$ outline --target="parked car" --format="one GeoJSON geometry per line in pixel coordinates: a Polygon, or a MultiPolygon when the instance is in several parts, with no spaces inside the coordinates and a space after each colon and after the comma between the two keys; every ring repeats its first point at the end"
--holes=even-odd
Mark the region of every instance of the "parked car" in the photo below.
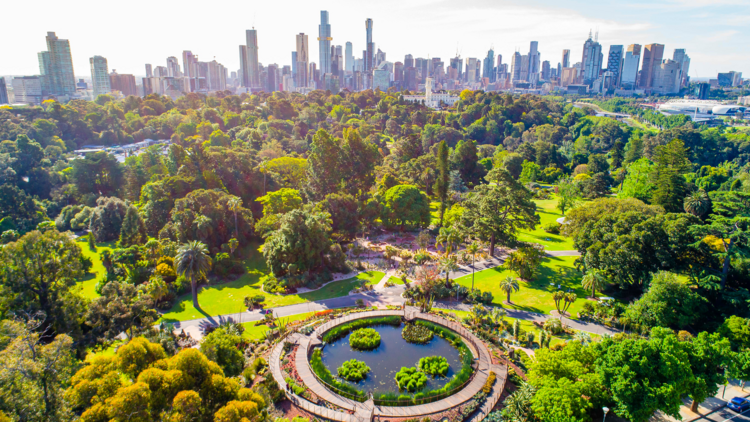
{"type": "Polygon", "coordinates": [[[739,413],[743,413],[744,412],[750,410],[750,401],[744,398],[739,397],[735,397],[727,403],[727,407],[739,413]]]}

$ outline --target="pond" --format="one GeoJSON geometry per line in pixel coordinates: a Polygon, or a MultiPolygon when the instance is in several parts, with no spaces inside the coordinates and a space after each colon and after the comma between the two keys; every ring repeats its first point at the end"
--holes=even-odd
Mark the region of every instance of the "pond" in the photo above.
{"type": "Polygon", "coordinates": [[[455,373],[461,370],[462,364],[459,351],[446,340],[436,335],[428,344],[416,344],[405,341],[401,335],[403,326],[380,325],[371,327],[378,331],[381,337],[381,343],[378,348],[370,351],[362,351],[351,348],[349,344],[349,337],[350,333],[330,344],[325,345],[322,351],[322,362],[335,377],[338,369],[345,361],[352,359],[363,361],[372,369],[364,380],[354,383],[345,381],[337,377],[340,381],[349,383],[359,390],[376,393],[397,392],[398,386],[395,380],[396,373],[403,367],[416,367],[420,358],[428,356],[441,356],[446,358],[450,366],[447,376],[434,378],[429,376],[424,391],[440,388],[447,384],[455,373]]]}

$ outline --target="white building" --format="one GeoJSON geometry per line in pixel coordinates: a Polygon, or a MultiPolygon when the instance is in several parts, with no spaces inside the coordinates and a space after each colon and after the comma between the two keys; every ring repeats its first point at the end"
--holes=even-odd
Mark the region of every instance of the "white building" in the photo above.
{"type": "Polygon", "coordinates": [[[404,95],[404,101],[424,103],[427,107],[438,108],[443,104],[450,106],[454,105],[459,99],[459,97],[451,95],[445,92],[440,92],[436,93],[432,92],[433,82],[432,78],[427,78],[425,84],[425,95],[404,95]]]}
{"type": "Polygon", "coordinates": [[[14,102],[18,104],[24,104],[41,105],[42,99],[42,86],[40,78],[37,76],[24,76],[22,77],[15,77],[12,82],[13,90],[15,97],[14,102]]]}

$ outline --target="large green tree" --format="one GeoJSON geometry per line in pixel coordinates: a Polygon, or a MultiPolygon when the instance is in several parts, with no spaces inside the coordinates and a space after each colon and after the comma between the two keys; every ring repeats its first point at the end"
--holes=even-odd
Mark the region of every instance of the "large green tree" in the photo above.
{"type": "Polygon", "coordinates": [[[101,291],[101,296],[92,302],[88,309],[86,317],[86,324],[92,328],[91,334],[106,341],[114,339],[123,332],[131,339],[143,329],[149,329],[157,319],[157,313],[154,307],[154,302],[152,297],[130,283],[113,280],[104,285],[101,291]]]}
{"type": "Polygon", "coordinates": [[[656,326],[677,329],[684,329],[697,322],[706,308],[706,300],[692,290],[688,284],[679,280],[675,274],[663,271],[659,271],[652,276],[648,289],[641,298],[629,305],[626,311],[625,316],[631,324],[646,330],[656,326]]]}
{"type": "Polygon", "coordinates": [[[448,196],[449,186],[450,170],[448,160],[448,148],[444,140],[438,144],[437,154],[438,176],[435,185],[434,190],[440,202],[440,226],[442,226],[445,211],[448,205],[448,196]]]}
{"type": "Polygon", "coordinates": [[[411,185],[397,185],[387,190],[384,196],[383,201],[382,215],[383,221],[392,226],[398,226],[402,231],[406,226],[413,227],[425,227],[430,223],[429,200],[425,194],[416,187],[411,185]]]}
{"type": "Polygon", "coordinates": [[[330,215],[324,212],[317,212],[306,209],[297,209],[284,214],[281,219],[279,229],[267,237],[262,249],[268,266],[276,276],[291,275],[319,272],[325,268],[326,254],[332,245],[329,236],[330,228],[330,215]]]}
{"type": "Polygon", "coordinates": [[[304,189],[305,194],[309,197],[315,200],[322,200],[326,195],[338,191],[341,187],[342,180],[345,170],[342,166],[342,150],[339,142],[326,131],[321,129],[314,135],[307,161],[307,183],[304,189]]]}
{"type": "Polygon", "coordinates": [[[512,177],[504,168],[493,168],[485,178],[491,183],[476,186],[464,203],[464,210],[458,222],[460,228],[467,237],[479,238],[490,242],[490,255],[494,255],[495,246],[498,242],[502,245],[513,245],[516,241],[518,231],[524,229],[533,229],[541,221],[536,213],[536,205],[533,201],[532,193],[512,177]]]}

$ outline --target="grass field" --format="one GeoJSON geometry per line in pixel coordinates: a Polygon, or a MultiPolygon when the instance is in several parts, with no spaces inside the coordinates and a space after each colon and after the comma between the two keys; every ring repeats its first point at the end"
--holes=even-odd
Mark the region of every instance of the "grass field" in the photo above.
{"type": "Polygon", "coordinates": [[[522,241],[542,244],[548,250],[554,251],[565,250],[574,250],[573,239],[562,235],[551,234],[546,232],[541,228],[545,225],[553,222],[562,216],[561,212],[557,209],[557,200],[553,194],[552,199],[542,200],[536,200],[537,208],[537,212],[540,217],[540,223],[534,231],[524,230],[519,232],[518,238],[522,241]]]}
{"type": "Polygon", "coordinates": [[[76,242],[80,246],[83,256],[90,258],[93,264],[91,270],[78,283],[79,290],[84,297],[88,299],[95,299],[99,297],[95,289],[98,279],[107,273],[101,261],[100,254],[106,250],[113,251],[115,242],[110,242],[97,244],[97,251],[92,251],[88,245],[87,239],[85,236],[77,239],[76,242]]]}
{"type": "Polygon", "coordinates": [[[246,273],[237,279],[226,283],[202,287],[197,298],[202,310],[195,309],[192,304],[191,295],[189,291],[179,297],[172,308],[161,317],[163,321],[184,321],[203,317],[237,313],[245,310],[244,299],[247,296],[263,295],[266,299],[264,303],[264,307],[276,307],[327,299],[347,295],[350,290],[357,286],[364,280],[368,282],[372,280],[376,283],[383,277],[384,273],[375,271],[362,273],[355,277],[326,284],[323,288],[312,292],[282,296],[262,292],[260,278],[268,273],[264,260],[257,250],[257,245],[252,245],[243,252],[247,258],[245,259],[246,273]]]}
{"type": "MultiPolygon", "coordinates": [[[[255,321],[242,323],[245,329],[242,336],[244,338],[252,340],[261,339],[264,333],[272,329],[266,325],[255,326],[255,321]]],[[[287,317],[282,317],[279,319],[285,320],[289,323],[306,319],[308,317],[314,314],[316,312],[308,312],[305,313],[294,315],[287,317]]]]}
{"type": "MultiPolygon", "coordinates": [[[[555,308],[552,296],[555,291],[560,290],[566,291],[570,289],[577,294],[579,299],[569,308],[568,312],[574,315],[579,311],[585,299],[587,293],[583,289],[581,283],[582,274],[572,266],[577,257],[549,257],[544,259],[539,273],[532,282],[520,281],[520,291],[511,294],[511,304],[505,304],[506,294],[499,289],[499,281],[507,276],[518,277],[515,273],[498,267],[482,271],[476,273],[474,287],[484,291],[490,291],[493,295],[493,303],[507,308],[547,314],[555,308]]],[[[471,274],[455,280],[462,285],[471,287],[471,274]]]]}

